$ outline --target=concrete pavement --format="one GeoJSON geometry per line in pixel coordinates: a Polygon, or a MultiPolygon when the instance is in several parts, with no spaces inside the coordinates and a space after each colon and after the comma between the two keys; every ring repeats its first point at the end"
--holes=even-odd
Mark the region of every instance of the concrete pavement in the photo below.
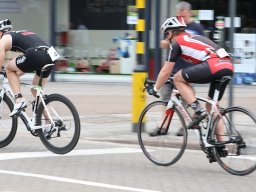
{"type": "MultiPolygon", "coordinates": [[[[149,161],[142,153],[138,151],[139,147],[136,133],[132,132],[131,116],[132,112],[131,104],[133,95],[130,81],[122,82],[113,79],[109,82],[96,80],[85,81],[81,79],[78,81],[70,81],[57,79],[57,82],[49,82],[45,87],[45,93],[59,93],[64,95],[71,99],[79,112],[81,120],[81,137],[77,146],[72,153],[62,156],[55,156],[47,151],[37,138],[31,136],[25,129],[20,121],[17,136],[10,146],[1,149],[0,158],[1,162],[0,167],[0,178],[1,191],[16,192],[35,191],[46,192],[87,191],[91,192],[95,191],[108,192],[134,191],[151,192],[161,191],[166,192],[174,191],[181,192],[189,191],[194,192],[202,191],[245,192],[250,191],[254,188],[255,180],[255,173],[245,177],[236,177],[225,172],[217,163],[209,164],[203,152],[196,150],[186,150],[180,161],[169,167],[163,167],[157,166],[149,161]],[[3,160],[8,157],[12,159],[3,160]]],[[[256,103],[253,102],[256,94],[255,88],[251,86],[234,86],[234,103],[242,106],[249,107],[252,111],[256,112],[256,103]]],[[[200,96],[205,96],[207,93],[207,86],[196,86],[195,89],[200,96]]],[[[198,144],[198,139],[194,133],[190,130],[189,135],[189,144],[194,143],[198,144]]],[[[25,88],[22,90],[27,100],[31,100],[30,91],[25,88]]],[[[228,100],[228,93],[224,96],[223,105],[226,105],[228,100]]],[[[147,103],[156,99],[151,96],[147,96],[147,103]]]]}
{"type": "MultiPolygon", "coordinates": [[[[126,75],[102,75],[82,74],[78,75],[62,74],[55,74],[56,82],[49,82],[45,87],[45,92],[54,93],[54,92],[63,94],[70,98],[76,105],[83,121],[84,118],[87,122],[96,123],[97,121],[97,125],[105,125],[109,123],[127,125],[127,130],[132,130],[131,119],[133,110],[132,107],[132,98],[133,94],[131,85],[132,81],[132,76],[126,75]]],[[[254,102],[256,95],[256,87],[247,85],[233,85],[233,97],[232,99],[233,105],[242,106],[247,108],[256,114],[256,102],[254,102]]],[[[195,90],[198,96],[207,97],[208,89],[208,85],[195,85],[195,90]]],[[[222,107],[228,106],[230,101],[230,89],[228,87],[221,103],[222,107]]],[[[21,79],[25,81],[30,81],[34,75],[30,74],[27,74],[21,79]]],[[[155,97],[147,95],[147,103],[154,101],[155,97]]],[[[24,88],[24,90],[27,94],[27,97],[30,97],[30,92],[24,88]]],[[[117,131],[123,131],[118,128],[120,126],[116,126],[117,131]]]]}
{"type": "MultiPolygon", "coordinates": [[[[80,115],[82,125],[86,124],[86,132],[85,134],[88,139],[97,140],[106,140],[116,142],[120,142],[137,143],[137,135],[133,132],[131,120],[133,110],[132,107],[132,97],[133,95],[131,85],[132,77],[128,75],[91,75],[82,74],[78,75],[62,74],[56,74],[56,82],[49,82],[45,87],[45,91],[52,93],[57,92],[65,95],[71,99],[75,103],[80,115]]],[[[237,85],[233,87],[233,104],[246,107],[255,113],[256,111],[256,102],[254,102],[256,95],[256,88],[253,86],[237,85]]],[[[207,95],[208,89],[208,85],[195,85],[195,89],[198,95],[204,97],[207,95]]],[[[228,87],[221,103],[222,106],[228,106],[229,102],[230,89],[228,87]]],[[[189,142],[196,142],[192,145],[198,144],[198,138],[193,131],[189,131],[189,142]]],[[[152,96],[147,95],[147,104],[155,100],[156,99],[152,96]]],[[[33,75],[27,75],[22,79],[26,81],[31,79],[33,75]]],[[[23,91],[27,91],[27,97],[30,97],[28,89],[23,91]]]]}

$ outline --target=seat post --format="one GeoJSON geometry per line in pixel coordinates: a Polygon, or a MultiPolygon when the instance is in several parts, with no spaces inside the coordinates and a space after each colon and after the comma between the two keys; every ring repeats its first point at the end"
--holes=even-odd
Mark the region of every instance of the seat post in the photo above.
{"type": "Polygon", "coordinates": [[[40,74],[39,83],[38,81],[38,86],[42,86],[42,82],[43,74],[44,71],[42,70],[40,74]]]}
{"type": "Polygon", "coordinates": [[[215,89],[213,99],[213,101],[217,102],[219,97],[220,91],[217,89],[215,89]]]}
{"type": "Polygon", "coordinates": [[[220,91],[222,88],[222,87],[227,85],[232,78],[231,76],[225,76],[220,79],[215,81],[218,83],[216,84],[214,92],[213,101],[217,102],[219,98],[220,92],[220,91]]]}
{"type": "Polygon", "coordinates": [[[41,86],[42,86],[42,82],[43,76],[44,70],[45,72],[48,68],[49,69],[50,66],[54,66],[54,65],[52,62],[51,64],[47,64],[41,69],[39,82],[38,85],[41,86]]]}

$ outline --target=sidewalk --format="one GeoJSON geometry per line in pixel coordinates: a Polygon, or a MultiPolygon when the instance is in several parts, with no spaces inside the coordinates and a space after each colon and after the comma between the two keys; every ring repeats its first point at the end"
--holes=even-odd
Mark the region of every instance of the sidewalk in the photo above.
{"type": "MultiPolygon", "coordinates": [[[[45,88],[50,94],[55,92],[63,94],[72,100],[79,112],[82,126],[81,139],[99,141],[105,141],[121,143],[132,143],[138,145],[137,134],[133,132],[132,121],[131,123],[132,115],[132,97],[133,95],[131,86],[132,76],[126,75],[99,75],[83,74],[79,75],[63,74],[56,74],[56,82],[49,82],[45,88]]],[[[256,89],[252,86],[234,86],[234,97],[233,101],[234,105],[238,105],[246,107],[256,113],[256,102],[254,102],[256,94],[256,89]]],[[[200,96],[206,96],[208,91],[208,85],[195,86],[196,93],[200,96]]],[[[198,146],[199,142],[198,137],[194,131],[189,131],[189,140],[188,142],[193,144],[193,146],[198,146]]],[[[228,105],[229,88],[223,98],[223,106],[228,105]]],[[[34,74],[27,74],[21,79],[26,80],[31,80],[34,74]]],[[[156,98],[147,95],[147,104],[156,98]]]]}

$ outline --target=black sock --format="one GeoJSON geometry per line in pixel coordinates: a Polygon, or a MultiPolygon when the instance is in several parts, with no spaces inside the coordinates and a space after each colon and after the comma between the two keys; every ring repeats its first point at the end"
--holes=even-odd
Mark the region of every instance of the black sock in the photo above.
{"type": "Polygon", "coordinates": [[[197,99],[196,101],[195,101],[191,104],[190,105],[191,107],[195,112],[196,113],[200,114],[201,113],[204,111],[205,111],[201,106],[199,102],[198,101],[197,99]]]}

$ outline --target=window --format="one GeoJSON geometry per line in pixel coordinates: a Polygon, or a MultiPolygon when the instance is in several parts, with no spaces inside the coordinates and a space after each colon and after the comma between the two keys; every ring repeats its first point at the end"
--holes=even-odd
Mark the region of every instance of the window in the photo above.
{"type": "Polygon", "coordinates": [[[70,19],[71,29],[77,29],[82,28],[96,30],[124,30],[128,29],[127,20],[127,5],[134,5],[134,1],[130,0],[70,0],[70,19]]]}

